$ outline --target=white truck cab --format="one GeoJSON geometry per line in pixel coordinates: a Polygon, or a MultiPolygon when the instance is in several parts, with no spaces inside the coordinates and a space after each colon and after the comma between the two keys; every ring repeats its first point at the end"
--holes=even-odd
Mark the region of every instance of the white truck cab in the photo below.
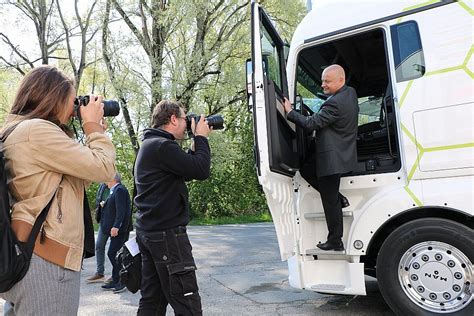
{"type": "Polygon", "coordinates": [[[294,33],[287,58],[284,44],[269,17],[256,1],[251,3],[252,58],[247,67],[249,102],[254,121],[256,168],[275,226],[282,260],[288,260],[290,286],[324,293],[366,295],[364,274],[377,277],[382,296],[397,315],[474,315],[473,291],[474,271],[474,130],[473,3],[465,1],[348,1],[316,0],[312,9],[299,25],[294,33]],[[315,245],[326,240],[327,228],[319,194],[297,172],[308,155],[313,137],[287,120],[282,104],[284,96],[288,98],[296,110],[306,116],[317,112],[322,103],[321,75],[324,68],[332,64],[340,64],[346,71],[346,83],[358,92],[359,116],[357,143],[358,168],[342,177],[340,190],[349,200],[351,205],[343,210],[345,252],[321,251],[315,245]]]}

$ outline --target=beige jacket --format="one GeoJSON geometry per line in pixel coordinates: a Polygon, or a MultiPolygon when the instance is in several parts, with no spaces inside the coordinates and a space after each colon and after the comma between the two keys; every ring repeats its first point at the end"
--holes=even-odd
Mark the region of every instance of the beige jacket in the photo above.
{"type": "MultiPolygon", "coordinates": [[[[41,232],[36,241],[34,253],[48,261],[75,271],[80,271],[83,252],[84,229],[83,216],[83,206],[84,188],[89,185],[90,181],[99,182],[108,181],[114,177],[115,171],[115,152],[114,147],[107,135],[97,132],[93,132],[87,136],[85,146],[70,138],[55,124],[41,119],[32,119],[21,122],[8,137],[4,144],[5,165],[7,172],[7,181],[11,196],[12,214],[12,226],[19,240],[26,241],[37,217],[50,200],[54,193],[54,199],[43,227],[45,235],[43,242],[39,242],[41,232]]],[[[19,121],[19,116],[9,115],[2,131],[19,121]]]]}

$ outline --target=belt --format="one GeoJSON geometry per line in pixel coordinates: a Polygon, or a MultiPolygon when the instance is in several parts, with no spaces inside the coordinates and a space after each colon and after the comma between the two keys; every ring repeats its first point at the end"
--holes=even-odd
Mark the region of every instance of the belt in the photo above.
{"type": "Polygon", "coordinates": [[[186,226],[178,226],[176,227],[168,230],[171,231],[172,231],[178,234],[182,233],[186,233],[186,226]]]}
{"type": "Polygon", "coordinates": [[[138,229],[137,228],[137,232],[140,232],[146,234],[164,232],[173,232],[178,234],[185,233],[187,232],[186,226],[178,226],[176,227],[164,230],[145,231],[138,229]]]}

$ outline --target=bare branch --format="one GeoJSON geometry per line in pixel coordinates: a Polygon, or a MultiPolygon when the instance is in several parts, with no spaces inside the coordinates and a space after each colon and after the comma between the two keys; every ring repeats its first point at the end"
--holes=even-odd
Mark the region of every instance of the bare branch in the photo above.
{"type": "Polygon", "coordinates": [[[16,69],[21,75],[25,75],[25,72],[20,68],[18,64],[13,64],[9,62],[2,56],[0,56],[0,60],[1,60],[10,67],[16,69]]]}
{"type": "Polygon", "coordinates": [[[32,62],[28,59],[28,57],[21,52],[19,50],[10,40],[4,33],[0,33],[0,37],[4,43],[6,43],[12,49],[14,53],[24,61],[32,68],[34,68],[34,66],[32,62]]]}
{"type": "Polygon", "coordinates": [[[149,35],[147,24],[147,19],[144,10],[143,10],[145,5],[146,7],[146,2],[143,0],[141,0],[139,1],[140,17],[142,21],[142,33],[144,37],[144,39],[147,43],[151,43],[151,41],[149,35]]]}
{"type": "Polygon", "coordinates": [[[128,26],[132,32],[137,38],[149,56],[150,55],[152,54],[149,44],[146,40],[130,19],[116,0],[111,0],[114,5],[115,8],[128,26]]]}
{"type": "Polygon", "coordinates": [[[121,101],[120,104],[122,111],[127,127],[129,137],[132,145],[136,154],[138,153],[139,148],[139,144],[137,140],[137,135],[133,126],[130,115],[128,110],[127,101],[122,91],[118,86],[114,70],[111,63],[110,57],[107,50],[108,44],[108,31],[109,19],[110,13],[111,1],[116,2],[113,0],[107,0],[106,4],[106,8],[103,21],[102,44],[102,51],[104,62],[105,62],[112,85],[118,96],[121,101]]]}
{"type": "MultiPolygon", "coordinates": [[[[72,47],[71,49],[69,30],[62,13],[61,7],[59,4],[59,0],[56,0],[59,16],[62,24],[65,31],[65,39],[67,48],[67,52],[70,63],[74,74],[76,74],[77,70],[72,54],[72,47]]],[[[75,1],[76,9],[77,7],[77,0],[75,1]]],[[[78,85],[76,81],[76,89],[78,85]]]]}

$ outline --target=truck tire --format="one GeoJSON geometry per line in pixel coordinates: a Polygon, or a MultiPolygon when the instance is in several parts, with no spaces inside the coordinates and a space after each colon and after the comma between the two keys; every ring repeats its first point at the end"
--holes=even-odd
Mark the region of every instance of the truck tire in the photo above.
{"type": "Polygon", "coordinates": [[[380,290],[385,300],[396,315],[420,315],[425,316],[442,315],[474,315],[473,289],[474,267],[474,231],[470,228],[451,220],[436,218],[424,218],[411,221],[395,229],[383,243],[377,258],[376,273],[380,290]]]}

